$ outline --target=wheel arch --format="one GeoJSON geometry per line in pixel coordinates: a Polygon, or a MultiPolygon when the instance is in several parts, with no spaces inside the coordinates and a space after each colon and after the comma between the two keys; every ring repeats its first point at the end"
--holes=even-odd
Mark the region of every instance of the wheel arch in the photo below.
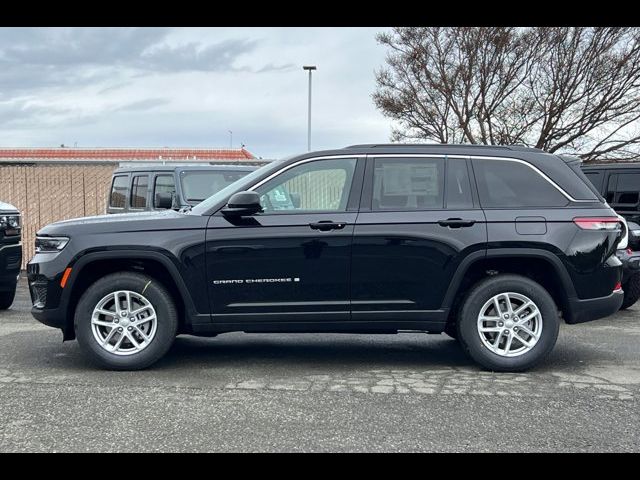
{"type": "Polygon", "coordinates": [[[449,309],[448,322],[455,320],[458,308],[467,291],[480,280],[489,276],[502,273],[519,274],[540,283],[550,294],[564,317],[571,316],[571,307],[569,299],[576,297],[576,292],[568,272],[559,257],[548,250],[529,248],[507,248],[503,249],[493,249],[486,252],[476,252],[470,255],[462,261],[453,277],[443,302],[443,308],[449,309]]]}
{"type": "Polygon", "coordinates": [[[184,333],[190,331],[192,316],[196,314],[194,304],[186,286],[177,268],[167,256],[159,252],[149,251],[130,251],[116,250],[105,252],[95,252],[84,255],[71,265],[73,274],[69,277],[69,281],[65,288],[66,297],[65,301],[66,307],[65,329],[63,328],[64,340],[70,340],[75,338],[74,323],[74,316],[79,299],[89,286],[99,278],[111,273],[122,271],[132,271],[146,274],[158,280],[171,294],[176,304],[179,320],[179,333],[184,333]]]}

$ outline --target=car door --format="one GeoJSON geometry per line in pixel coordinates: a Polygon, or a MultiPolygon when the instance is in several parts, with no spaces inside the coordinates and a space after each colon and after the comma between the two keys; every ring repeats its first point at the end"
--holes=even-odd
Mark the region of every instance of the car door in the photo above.
{"type": "Polygon", "coordinates": [[[343,321],[349,319],[350,258],[353,232],[361,190],[365,159],[350,157],[309,159],[300,161],[284,168],[251,188],[261,195],[262,213],[236,221],[226,218],[220,213],[214,214],[209,221],[206,240],[206,248],[210,303],[214,322],[276,322],[343,321]]]}
{"type": "Polygon", "coordinates": [[[443,321],[443,300],[452,279],[462,259],[474,252],[484,253],[487,236],[484,213],[480,209],[471,179],[468,159],[429,155],[385,156],[368,157],[362,202],[354,233],[352,264],[352,320],[443,321]]]}
{"type": "Polygon", "coordinates": [[[640,169],[621,169],[614,172],[610,171],[607,187],[606,200],[613,209],[620,214],[630,218],[637,218],[640,207],[640,169]]]}

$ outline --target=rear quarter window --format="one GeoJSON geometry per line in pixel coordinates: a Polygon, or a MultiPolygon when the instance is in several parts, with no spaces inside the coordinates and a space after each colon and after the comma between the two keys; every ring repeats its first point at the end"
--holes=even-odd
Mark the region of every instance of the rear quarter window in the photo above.
{"type": "Polygon", "coordinates": [[[473,165],[481,204],[483,208],[515,208],[558,207],[565,206],[570,202],[559,190],[532,168],[523,163],[510,160],[491,160],[473,159],[473,165]]]}

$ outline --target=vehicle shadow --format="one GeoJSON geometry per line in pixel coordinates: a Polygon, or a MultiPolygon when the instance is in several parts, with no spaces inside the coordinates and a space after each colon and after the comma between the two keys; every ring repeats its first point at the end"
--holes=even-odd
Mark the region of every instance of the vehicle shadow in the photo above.
{"type": "Polygon", "coordinates": [[[250,334],[234,333],[208,339],[188,336],[179,336],[170,352],[157,364],[157,368],[196,367],[205,368],[212,365],[219,367],[235,367],[259,364],[270,367],[295,368],[377,368],[381,369],[414,368],[474,367],[473,362],[466,356],[457,342],[445,336],[429,336],[422,334],[408,336],[388,335],[310,334],[250,334]]]}

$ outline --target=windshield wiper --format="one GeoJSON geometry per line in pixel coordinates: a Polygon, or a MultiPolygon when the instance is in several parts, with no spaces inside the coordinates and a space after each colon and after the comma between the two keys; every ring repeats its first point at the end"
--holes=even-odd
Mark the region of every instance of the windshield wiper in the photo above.
{"type": "Polygon", "coordinates": [[[180,213],[186,213],[192,210],[192,205],[190,205],[188,204],[181,207],[178,211],[180,213]]]}

